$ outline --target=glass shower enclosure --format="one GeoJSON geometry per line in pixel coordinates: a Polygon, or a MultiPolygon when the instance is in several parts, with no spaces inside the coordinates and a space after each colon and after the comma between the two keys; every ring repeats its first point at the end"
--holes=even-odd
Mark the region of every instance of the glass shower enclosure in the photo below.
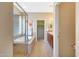
{"type": "Polygon", "coordinates": [[[30,38],[30,36],[29,35],[33,32],[29,31],[30,30],[28,26],[28,16],[27,13],[21,7],[18,3],[14,3],[13,5],[15,6],[13,8],[14,10],[13,10],[13,17],[15,18],[13,19],[13,37],[14,39],[13,39],[13,56],[15,56],[15,57],[24,57],[24,56],[28,56],[28,41],[29,39],[28,38],[30,38]],[[29,32],[30,34],[28,34],[29,32]],[[29,30],[28,29],[29,29],[29,30]]]}

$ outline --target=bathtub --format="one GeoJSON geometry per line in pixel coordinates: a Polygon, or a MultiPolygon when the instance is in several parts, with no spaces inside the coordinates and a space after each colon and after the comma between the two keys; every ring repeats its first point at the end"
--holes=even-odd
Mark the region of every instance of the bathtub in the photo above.
{"type": "MultiPolygon", "coordinates": [[[[19,49],[23,49],[24,51],[25,48],[24,49],[25,43],[25,42],[24,38],[26,37],[22,36],[24,37],[19,37],[18,39],[14,39],[14,47],[16,50],[13,51],[16,51],[18,53],[22,50],[18,50],[19,49]],[[15,48],[15,47],[16,47],[17,48],[15,48]]],[[[28,45],[28,46],[26,50],[28,50],[28,54],[29,56],[35,44],[35,36],[29,36],[28,39],[29,37],[28,43],[25,44],[29,44],[28,45]]],[[[23,50],[23,53],[21,52],[23,55],[24,52],[23,50]]]]}
{"type": "MultiPolygon", "coordinates": [[[[25,44],[25,37],[23,36],[15,39],[14,40],[14,44],[25,44]]],[[[31,44],[35,37],[33,36],[28,36],[28,44],[31,44]]],[[[27,45],[27,42],[26,43],[27,45]]]]}

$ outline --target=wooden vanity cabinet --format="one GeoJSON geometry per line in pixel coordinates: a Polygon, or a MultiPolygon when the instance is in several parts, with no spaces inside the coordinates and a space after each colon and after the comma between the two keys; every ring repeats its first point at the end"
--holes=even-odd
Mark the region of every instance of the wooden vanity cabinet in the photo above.
{"type": "Polygon", "coordinates": [[[53,49],[53,33],[52,35],[49,31],[47,35],[48,35],[48,42],[53,49]]]}

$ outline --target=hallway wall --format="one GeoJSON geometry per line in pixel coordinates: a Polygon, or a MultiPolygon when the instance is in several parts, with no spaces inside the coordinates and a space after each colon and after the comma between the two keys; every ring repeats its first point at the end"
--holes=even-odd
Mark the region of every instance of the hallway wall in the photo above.
{"type": "Polygon", "coordinates": [[[9,56],[13,56],[13,36],[12,38],[13,34],[12,32],[13,32],[12,28],[13,30],[13,24],[12,26],[13,22],[13,19],[12,21],[13,17],[13,4],[9,2],[5,3],[7,2],[1,2],[0,5],[0,54],[1,58],[3,55],[4,57],[7,56],[8,57],[9,56]]]}

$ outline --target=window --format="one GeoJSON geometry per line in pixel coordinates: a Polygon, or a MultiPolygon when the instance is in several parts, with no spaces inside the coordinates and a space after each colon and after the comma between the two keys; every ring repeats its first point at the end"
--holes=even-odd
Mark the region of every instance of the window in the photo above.
{"type": "Polygon", "coordinates": [[[25,33],[25,21],[24,16],[19,16],[19,34],[23,36],[25,33]]]}
{"type": "Polygon", "coordinates": [[[28,27],[26,27],[26,29],[28,29],[28,31],[26,30],[26,35],[25,35],[25,25],[27,26],[27,23],[25,22],[25,17],[24,16],[15,15],[15,18],[14,18],[14,37],[17,38],[24,36],[28,37],[29,41],[32,37],[33,36],[33,21],[32,20],[28,20],[28,27]],[[26,24],[25,24],[26,23],[26,24]],[[28,34],[28,35],[27,35],[28,34]]]}

